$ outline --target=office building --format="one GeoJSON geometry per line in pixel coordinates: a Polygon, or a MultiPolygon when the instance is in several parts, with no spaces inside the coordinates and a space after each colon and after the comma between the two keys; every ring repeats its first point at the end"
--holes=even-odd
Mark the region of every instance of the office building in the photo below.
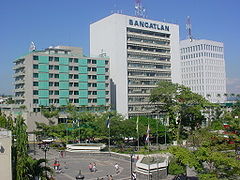
{"type": "Polygon", "coordinates": [[[154,105],[149,102],[150,91],[155,87],[159,81],[172,81],[176,83],[181,83],[180,72],[179,34],[179,25],[147,19],[129,16],[121,14],[113,14],[90,25],[90,54],[97,54],[103,51],[107,53],[110,58],[110,72],[111,84],[112,106],[116,108],[117,112],[122,113],[125,117],[140,116],[154,116],[154,105]]]}
{"type": "Polygon", "coordinates": [[[83,55],[81,47],[58,46],[56,47],[50,47],[44,50],[40,51],[35,50],[21,57],[17,58],[14,62],[15,66],[14,67],[15,75],[14,73],[15,83],[14,96],[15,103],[24,108],[29,112],[39,112],[41,107],[46,107],[53,106],[58,107],[67,105],[69,103],[73,104],[77,107],[81,107],[88,108],[93,110],[97,107],[109,107],[110,103],[109,80],[109,59],[103,54],[97,57],[87,57],[83,55]]]}
{"type": "Polygon", "coordinates": [[[225,70],[224,49],[224,45],[222,42],[218,42],[209,40],[185,39],[185,40],[180,41],[181,61],[181,68],[182,84],[188,87],[193,91],[203,96],[211,102],[216,103],[220,102],[224,102],[225,98],[226,88],[226,74],[225,70]]]}

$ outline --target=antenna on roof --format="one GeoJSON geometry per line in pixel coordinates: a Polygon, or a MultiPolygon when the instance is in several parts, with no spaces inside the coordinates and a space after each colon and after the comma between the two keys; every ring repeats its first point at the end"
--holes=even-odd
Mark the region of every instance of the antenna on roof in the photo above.
{"type": "Polygon", "coordinates": [[[36,46],[35,46],[34,42],[31,42],[29,48],[30,53],[31,52],[36,50],[36,46]]]}
{"type": "Polygon", "coordinates": [[[192,33],[192,26],[190,16],[187,16],[186,31],[187,29],[187,37],[191,42],[193,40],[192,33]]]}
{"type": "Polygon", "coordinates": [[[135,16],[138,17],[145,18],[146,16],[146,10],[147,9],[143,8],[141,1],[142,0],[135,0],[135,16]]]}

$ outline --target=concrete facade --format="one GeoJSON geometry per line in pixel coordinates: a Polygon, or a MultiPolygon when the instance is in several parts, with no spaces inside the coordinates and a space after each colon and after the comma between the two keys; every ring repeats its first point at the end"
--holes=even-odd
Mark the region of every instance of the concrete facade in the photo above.
{"type": "Polygon", "coordinates": [[[180,41],[181,61],[181,72],[182,84],[188,87],[193,91],[203,96],[211,102],[216,103],[221,103],[225,101],[226,97],[225,98],[226,88],[226,74],[225,70],[224,49],[224,44],[221,42],[212,41],[208,40],[198,40],[194,39],[191,41],[189,39],[180,41]]]}
{"type": "Polygon", "coordinates": [[[126,117],[139,116],[143,115],[152,116],[153,114],[154,105],[149,104],[149,99],[150,91],[156,86],[159,81],[172,81],[176,83],[181,83],[180,74],[179,34],[179,25],[174,24],[129,16],[121,14],[113,14],[90,25],[90,54],[97,54],[103,51],[109,55],[110,59],[110,77],[112,81],[111,86],[113,90],[111,93],[113,98],[112,103],[117,111],[126,117]]]}
{"type": "Polygon", "coordinates": [[[12,165],[11,152],[12,140],[12,136],[11,131],[3,130],[5,129],[0,129],[0,179],[5,180],[12,180],[12,165]]]}

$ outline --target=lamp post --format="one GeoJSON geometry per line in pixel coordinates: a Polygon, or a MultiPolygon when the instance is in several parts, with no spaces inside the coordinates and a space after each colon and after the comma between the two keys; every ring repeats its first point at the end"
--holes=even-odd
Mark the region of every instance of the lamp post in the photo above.
{"type": "Polygon", "coordinates": [[[133,157],[132,159],[133,155],[132,153],[130,156],[130,174],[131,180],[133,180],[133,167],[132,162],[133,164],[133,157]]]}
{"type": "MultiPolygon", "coordinates": [[[[45,155],[45,170],[46,168],[46,160],[47,162],[46,154],[48,150],[49,152],[49,145],[45,143],[41,145],[43,146],[40,148],[44,151],[45,155]]],[[[46,172],[46,178],[47,176],[47,170],[46,172]]]]}

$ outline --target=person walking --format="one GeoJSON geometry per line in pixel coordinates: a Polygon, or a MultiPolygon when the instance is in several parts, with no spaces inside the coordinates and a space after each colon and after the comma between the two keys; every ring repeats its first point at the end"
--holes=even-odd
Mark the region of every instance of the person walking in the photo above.
{"type": "Polygon", "coordinates": [[[95,172],[97,171],[96,163],[94,161],[92,169],[94,173],[95,172]]]}
{"type": "Polygon", "coordinates": [[[93,166],[91,162],[88,166],[90,172],[93,172],[93,166]]]}
{"type": "Polygon", "coordinates": [[[119,172],[119,167],[118,163],[114,163],[116,164],[114,165],[116,174],[120,173],[119,172]]]}

